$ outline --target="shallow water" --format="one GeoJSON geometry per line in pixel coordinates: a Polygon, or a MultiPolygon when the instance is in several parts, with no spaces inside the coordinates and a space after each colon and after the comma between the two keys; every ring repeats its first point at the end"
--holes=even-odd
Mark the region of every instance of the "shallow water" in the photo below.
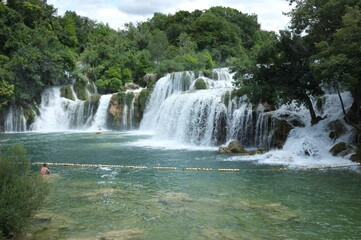
{"type": "MultiPolygon", "coordinates": [[[[355,168],[303,171],[298,170],[280,171],[281,165],[264,165],[257,161],[257,156],[245,158],[218,153],[216,148],[197,148],[155,143],[149,135],[142,135],[136,132],[106,132],[100,136],[89,132],[67,132],[65,133],[17,133],[0,135],[0,145],[6,145],[20,142],[26,147],[32,162],[51,162],[91,164],[147,166],[147,169],[49,166],[54,174],[49,175],[50,193],[44,206],[33,221],[30,231],[31,239],[37,240],[48,239],[165,239],[341,239],[358,239],[361,235],[361,174],[359,169],[355,168]],[[204,168],[239,168],[240,172],[198,171],[185,171],[180,169],[189,167],[204,168]],[[153,170],[157,166],[177,167],[177,170],[153,170]]],[[[34,171],[39,171],[39,166],[33,166],[34,171]]]]}

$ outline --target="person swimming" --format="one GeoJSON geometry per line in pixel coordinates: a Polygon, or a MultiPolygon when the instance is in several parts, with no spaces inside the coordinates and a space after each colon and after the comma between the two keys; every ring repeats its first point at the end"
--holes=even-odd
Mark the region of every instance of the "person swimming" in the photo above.
{"type": "Polygon", "coordinates": [[[47,167],[46,163],[44,163],[40,171],[40,174],[43,175],[51,174],[51,172],[47,167]]]}

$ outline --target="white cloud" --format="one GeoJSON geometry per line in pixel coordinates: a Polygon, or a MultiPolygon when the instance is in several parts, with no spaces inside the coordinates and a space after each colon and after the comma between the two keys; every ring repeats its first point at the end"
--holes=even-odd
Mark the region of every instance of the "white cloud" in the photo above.
{"type": "Polygon", "coordinates": [[[175,1],[153,0],[144,1],[124,0],[119,3],[118,2],[117,6],[119,10],[127,14],[144,16],[145,15],[153,15],[153,13],[158,12],[163,12],[175,5],[176,3],[175,1]]]}
{"type": "Polygon", "coordinates": [[[122,0],[118,1],[114,0],[48,0],[48,4],[53,4],[55,8],[58,8],[58,12],[61,16],[68,10],[75,11],[79,15],[88,17],[99,22],[108,23],[113,29],[123,29],[125,23],[133,22],[133,23],[145,21],[153,16],[153,13],[158,12],[166,14],[170,13],[173,14],[179,10],[193,11],[197,9],[204,10],[214,6],[221,6],[235,8],[243,13],[252,14],[256,14],[261,25],[262,29],[276,31],[285,29],[289,22],[289,18],[281,13],[287,12],[291,9],[286,0],[260,0],[256,1],[242,0],[215,0],[211,1],[201,0],[149,0],[145,1],[139,0],[122,0]]]}

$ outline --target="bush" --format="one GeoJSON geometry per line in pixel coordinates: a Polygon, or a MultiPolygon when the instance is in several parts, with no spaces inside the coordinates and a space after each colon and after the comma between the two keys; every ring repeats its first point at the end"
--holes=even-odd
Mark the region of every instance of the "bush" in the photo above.
{"type": "Polygon", "coordinates": [[[32,171],[30,167],[30,161],[26,157],[26,150],[20,145],[15,145],[15,146],[4,148],[0,153],[0,238],[11,239],[19,238],[24,232],[30,222],[31,218],[41,206],[45,197],[48,193],[48,189],[46,183],[40,175],[32,171]]]}

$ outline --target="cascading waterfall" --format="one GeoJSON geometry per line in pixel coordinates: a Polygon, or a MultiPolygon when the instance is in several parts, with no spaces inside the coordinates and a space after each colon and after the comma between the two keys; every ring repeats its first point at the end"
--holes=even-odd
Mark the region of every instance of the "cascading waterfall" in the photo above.
{"type": "MultiPolygon", "coordinates": [[[[153,140],[165,141],[168,147],[170,139],[176,145],[182,145],[217,146],[233,139],[240,141],[245,146],[251,148],[272,148],[277,140],[276,133],[282,133],[282,124],[286,123],[293,128],[281,150],[273,150],[263,155],[260,161],[264,163],[292,165],[292,166],[305,165],[309,166],[332,163],[336,164],[349,163],[347,159],[331,156],[329,149],[338,141],[346,141],[351,138],[345,135],[336,141],[329,137],[329,126],[331,122],[342,118],[341,106],[337,94],[325,94],[322,108],[316,110],[318,115],[328,117],[312,127],[309,111],[304,105],[294,102],[280,106],[276,110],[266,109],[264,105],[256,106],[248,103],[246,96],[240,97],[232,97],[232,76],[227,69],[217,69],[212,75],[214,79],[201,76],[208,88],[204,90],[196,90],[195,84],[196,78],[193,74],[187,84],[182,84],[182,73],[169,74],[158,81],[153,91],[140,127],[142,131],[150,132],[154,135],[153,140]]],[[[342,94],[346,108],[350,108],[352,101],[351,93],[346,92],[342,94]]]]}
{"type": "Polygon", "coordinates": [[[98,109],[102,113],[94,113],[95,108],[94,104],[91,100],[83,101],[78,99],[74,91],[75,100],[72,100],[62,97],[61,98],[60,87],[52,87],[47,89],[42,93],[41,102],[39,109],[40,114],[36,116],[34,123],[30,126],[30,130],[37,131],[62,131],[74,129],[79,129],[84,130],[88,129],[105,128],[101,118],[105,116],[103,112],[104,105],[108,106],[111,95],[106,95],[102,97],[106,102],[99,100],[100,102],[98,109]]]}
{"type": "Polygon", "coordinates": [[[102,95],[99,101],[99,106],[94,118],[93,122],[89,130],[102,130],[107,129],[107,120],[109,103],[112,96],[112,94],[108,94],[106,95],[102,95]]]}
{"type": "MultiPolygon", "coordinates": [[[[305,126],[303,127],[297,127],[292,130],[291,131],[282,149],[278,150],[273,150],[262,156],[260,162],[270,164],[283,164],[292,167],[319,166],[337,164],[348,164],[351,162],[345,158],[332,156],[329,151],[334,144],[341,141],[347,142],[350,138],[347,134],[352,134],[351,131],[347,131],[348,133],[342,137],[336,140],[330,138],[330,131],[329,127],[331,122],[338,120],[343,118],[343,113],[341,107],[340,101],[337,94],[326,94],[324,97],[324,106],[315,113],[327,117],[315,125],[311,125],[308,111],[304,106],[293,103],[289,105],[284,105],[272,113],[275,116],[293,116],[288,121],[293,121],[296,117],[298,121],[302,120],[305,126]]],[[[347,111],[351,107],[353,99],[349,92],[343,92],[342,97],[347,111]]],[[[349,126],[347,130],[351,130],[349,126]]]]}
{"type": "Polygon", "coordinates": [[[206,84],[207,89],[197,91],[195,85],[196,79],[194,75],[187,73],[177,73],[169,74],[158,81],[150,98],[150,100],[140,127],[141,130],[154,132],[155,138],[173,140],[181,143],[204,146],[211,146],[220,145],[230,139],[237,139],[247,146],[268,146],[270,141],[268,134],[271,134],[269,119],[265,114],[262,107],[253,112],[252,105],[241,99],[238,100],[230,98],[230,93],[233,88],[232,82],[233,74],[229,73],[227,69],[217,69],[211,74],[217,79],[211,79],[203,76],[201,77],[206,84]],[[184,74],[188,76],[186,83],[184,85],[184,74]],[[254,130],[256,125],[258,130],[254,130]]]}
{"type": "Polygon", "coordinates": [[[15,132],[26,131],[26,120],[24,115],[24,111],[22,107],[20,107],[10,106],[10,107],[6,116],[4,126],[4,131],[7,132],[15,132]]]}

